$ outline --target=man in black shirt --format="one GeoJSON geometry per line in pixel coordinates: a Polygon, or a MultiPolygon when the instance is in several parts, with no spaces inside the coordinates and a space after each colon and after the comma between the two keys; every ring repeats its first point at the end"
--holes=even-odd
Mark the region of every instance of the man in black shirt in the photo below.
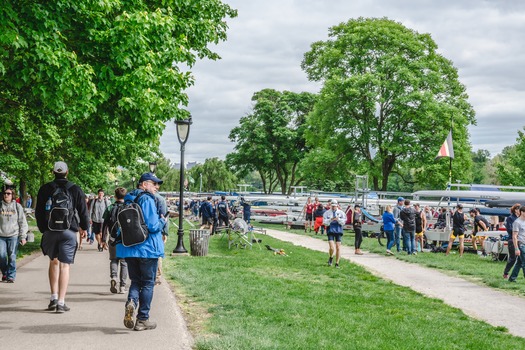
{"type": "Polygon", "coordinates": [[[221,201],[217,204],[218,222],[218,226],[229,226],[229,217],[231,214],[229,207],[224,195],[221,196],[221,201]]]}
{"type": "Polygon", "coordinates": [[[458,203],[457,208],[452,217],[453,221],[453,229],[451,233],[449,241],[446,252],[446,255],[448,255],[453,243],[458,236],[459,240],[460,246],[459,248],[460,254],[460,258],[463,254],[464,250],[464,234],[465,230],[464,223],[468,220],[463,212],[463,205],[458,203]]]}
{"type": "Polygon", "coordinates": [[[76,232],[80,232],[82,239],[86,237],[86,233],[89,223],[89,219],[84,192],[76,185],[67,180],[68,168],[66,163],[60,161],[55,163],[53,171],[56,180],[45,184],[39,189],[35,211],[35,216],[39,230],[43,233],[41,243],[41,247],[43,254],[49,256],[50,260],[49,269],[49,277],[51,292],[50,302],[48,306],[48,310],[62,313],[70,310],[65,304],[65,297],[69,280],[69,276],[70,264],[74,263],[74,259],[77,248],[77,237],[76,232]],[[72,206],[77,213],[80,223],[74,214],[69,228],[59,231],[50,229],[48,219],[50,209],[46,203],[50,201],[58,187],[65,188],[71,198],[72,206]]]}

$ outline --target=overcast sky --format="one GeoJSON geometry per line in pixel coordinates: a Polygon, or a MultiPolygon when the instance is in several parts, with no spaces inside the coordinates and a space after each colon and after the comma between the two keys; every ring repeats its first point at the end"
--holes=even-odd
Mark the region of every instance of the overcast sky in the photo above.
{"type": "MultiPolygon", "coordinates": [[[[451,1],[407,0],[224,0],[238,11],[238,17],[229,21],[228,40],[213,48],[223,59],[216,61],[200,61],[192,69],[196,82],[188,91],[190,99],[189,109],[194,119],[186,146],[185,161],[203,162],[208,158],[225,159],[225,155],[233,150],[234,144],[227,139],[231,129],[237,126],[241,117],[251,112],[253,93],[265,88],[298,92],[319,92],[320,84],[309,82],[300,67],[303,56],[313,42],[328,39],[328,27],[359,17],[388,17],[420,33],[429,33],[445,57],[451,60],[459,72],[459,79],[466,86],[470,102],[476,111],[477,125],[470,127],[472,150],[487,149],[493,156],[501,152],[503,148],[516,142],[517,132],[525,126],[524,110],[525,106],[525,0],[455,0],[451,1]]],[[[169,122],[161,139],[161,151],[173,162],[180,162],[180,149],[174,124],[169,122]]]]}

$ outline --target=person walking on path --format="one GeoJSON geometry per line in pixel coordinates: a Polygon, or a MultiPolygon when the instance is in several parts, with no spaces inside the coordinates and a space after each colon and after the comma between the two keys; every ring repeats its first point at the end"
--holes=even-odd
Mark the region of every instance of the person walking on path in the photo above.
{"type": "Polygon", "coordinates": [[[346,215],[342,210],[338,208],[338,204],[336,200],[331,200],[331,209],[326,211],[323,216],[323,222],[327,229],[327,234],[329,246],[329,255],[328,266],[332,266],[334,253],[335,251],[336,261],[335,267],[339,268],[340,255],[341,245],[341,240],[343,233],[343,226],[346,221],[346,215]]]}
{"type": "Polygon", "coordinates": [[[43,254],[48,256],[50,259],[48,276],[51,292],[50,302],[48,306],[48,310],[60,313],[71,310],[65,303],[65,299],[69,281],[70,273],[70,264],[74,263],[75,256],[77,248],[77,239],[76,232],[80,232],[82,238],[86,237],[86,232],[89,222],[89,217],[86,205],[84,192],[75,184],[67,180],[68,171],[68,167],[66,163],[59,161],[54,164],[53,172],[55,177],[54,181],[45,184],[39,189],[35,211],[35,216],[39,230],[42,234],[41,247],[43,254]],[[48,204],[59,188],[66,192],[70,198],[72,207],[77,213],[80,220],[78,223],[74,213],[67,213],[73,217],[68,228],[61,230],[53,230],[49,225],[50,208],[48,204]]]}
{"type": "Polygon", "coordinates": [[[354,207],[354,211],[353,211],[351,223],[353,227],[353,229],[355,233],[355,254],[359,255],[363,255],[363,254],[360,248],[362,243],[363,236],[362,235],[362,213],[360,205],[356,204],[354,207]]]}
{"type": "Polygon", "coordinates": [[[382,217],[383,223],[383,227],[384,231],[387,236],[387,246],[386,253],[389,255],[393,255],[391,248],[394,246],[395,242],[394,236],[394,232],[396,221],[392,212],[392,206],[388,205],[387,205],[382,217]]]}
{"type": "Polygon", "coordinates": [[[149,319],[149,313],[153,296],[159,257],[164,257],[164,245],[162,239],[162,231],[165,225],[165,219],[159,216],[155,201],[153,194],[155,184],[163,182],[152,173],[145,173],[140,177],[138,188],[133,190],[125,196],[125,202],[132,202],[140,195],[137,201],[141,208],[143,213],[144,219],[148,229],[148,235],[145,241],[139,244],[126,247],[121,242],[116,245],[117,257],[126,259],[128,266],[129,275],[131,282],[125,307],[124,324],[126,328],[133,329],[137,331],[147,330],[156,328],[157,324],[149,319]],[[135,311],[138,307],[138,310],[135,323],[135,311]]]}
{"type": "Polygon", "coordinates": [[[449,241],[446,252],[446,255],[448,255],[452,246],[454,241],[455,241],[456,237],[459,237],[459,241],[460,245],[459,249],[460,253],[460,257],[463,256],[464,248],[464,237],[465,227],[464,225],[467,220],[465,213],[463,213],[463,206],[461,203],[457,205],[457,208],[452,217],[453,225],[453,229],[449,239],[449,241]]]}
{"type": "Polygon", "coordinates": [[[509,282],[515,282],[521,269],[525,277],[525,206],[520,207],[520,208],[520,216],[514,221],[513,226],[513,234],[512,238],[515,249],[515,253],[517,257],[517,261],[515,265],[509,278],[509,282]]]}
{"type": "Polygon", "coordinates": [[[114,243],[109,236],[116,237],[117,235],[118,226],[116,220],[117,213],[120,211],[124,203],[124,198],[127,192],[125,188],[121,187],[115,188],[115,203],[112,204],[104,214],[104,218],[102,230],[102,248],[109,250],[110,270],[110,291],[115,294],[117,293],[124,294],[126,291],[126,287],[128,276],[128,271],[126,259],[117,258],[116,253],[116,248],[114,243]],[[119,289],[117,291],[117,284],[119,285],[119,289]]]}
{"type": "Polygon", "coordinates": [[[410,200],[405,199],[404,203],[405,207],[401,210],[399,218],[402,222],[402,226],[403,244],[406,249],[408,255],[416,255],[415,244],[415,238],[416,224],[415,220],[416,216],[416,212],[414,208],[410,206],[410,200]]]}
{"type": "Polygon", "coordinates": [[[514,266],[516,261],[516,257],[515,248],[512,236],[513,236],[513,224],[515,220],[519,217],[520,213],[520,209],[521,205],[517,203],[510,208],[511,215],[507,217],[505,221],[505,225],[507,232],[509,236],[507,243],[508,243],[508,260],[504,269],[503,276],[504,279],[507,279],[509,274],[511,270],[514,266]]]}
{"type": "Polygon", "coordinates": [[[0,212],[0,268],[2,275],[2,281],[9,283],[14,283],[16,276],[16,259],[18,244],[25,245],[27,236],[28,226],[23,207],[13,199],[14,193],[14,188],[10,186],[3,191],[0,212]]]}
{"type": "Polygon", "coordinates": [[[97,198],[93,199],[91,204],[89,213],[90,221],[92,225],[92,231],[98,244],[98,251],[101,252],[103,251],[102,242],[102,226],[104,219],[104,214],[109,206],[108,200],[104,196],[104,192],[102,188],[98,190],[97,198]]]}

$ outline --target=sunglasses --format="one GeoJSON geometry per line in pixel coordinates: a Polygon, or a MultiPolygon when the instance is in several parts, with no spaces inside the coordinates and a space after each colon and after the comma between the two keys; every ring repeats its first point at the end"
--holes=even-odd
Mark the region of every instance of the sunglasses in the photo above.
{"type": "Polygon", "coordinates": [[[4,192],[4,195],[11,195],[14,193],[10,192],[4,192]]]}

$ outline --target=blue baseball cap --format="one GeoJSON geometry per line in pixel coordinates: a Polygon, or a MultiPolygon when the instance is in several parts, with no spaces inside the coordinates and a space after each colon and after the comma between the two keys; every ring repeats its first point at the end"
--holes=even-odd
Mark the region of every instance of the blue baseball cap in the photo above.
{"type": "Polygon", "coordinates": [[[153,173],[149,172],[142,174],[142,175],[139,180],[139,184],[140,183],[147,181],[152,181],[159,184],[160,186],[163,182],[163,181],[155,176],[153,173]]]}
{"type": "Polygon", "coordinates": [[[398,203],[399,201],[403,201],[406,200],[402,197],[398,197],[397,199],[398,203]]]}

